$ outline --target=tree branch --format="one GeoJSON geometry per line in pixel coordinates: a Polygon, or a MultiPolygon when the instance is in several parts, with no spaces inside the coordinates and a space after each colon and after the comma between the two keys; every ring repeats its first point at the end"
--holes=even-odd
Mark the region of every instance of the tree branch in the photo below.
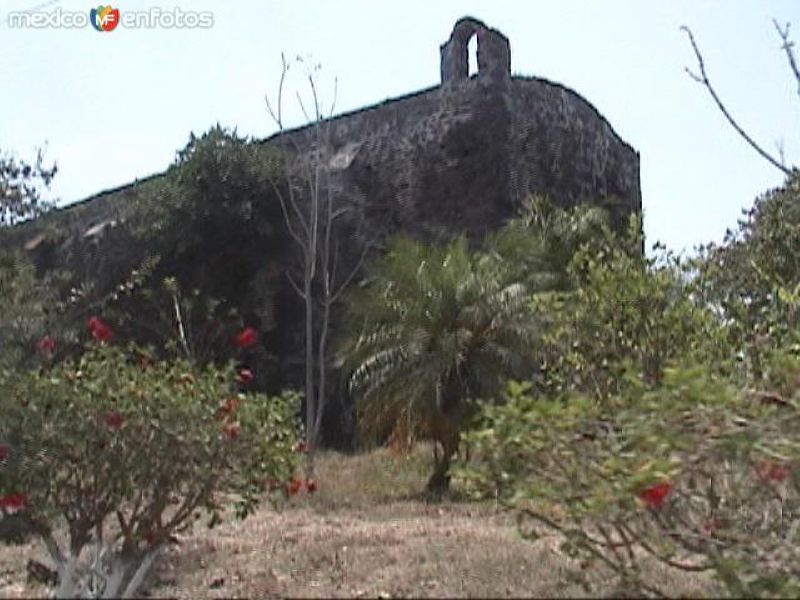
{"type": "Polygon", "coordinates": [[[706,71],[703,57],[697,45],[692,32],[689,27],[684,25],[680,29],[686,33],[696,57],[699,70],[699,75],[691,70],[687,66],[685,69],[688,75],[697,82],[701,84],[706,88],[719,109],[733,128],[755,151],[771,164],[780,170],[786,175],[790,175],[792,171],[766,151],[737,123],[719,97],[709,79],[706,71]]]}
{"type": "Polygon", "coordinates": [[[365,244],[358,261],[354,267],[339,287],[331,296],[331,304],[335,303],[340,297],[347,287],[348,287],[363,265],[365,261],[369,246],[365,244]]]}
{"type": "MultiPolygon", "coordinates": [[[[279,189],[279,187],[270,176],[270,181],[273,188],[278,197],[285,223],[290,234],[290,235],[299,246],[304,247],[303,239],[297,232],[290,217],[283,194],[279,189]]],[[[307,231],[307,226],[300,213],[298,221],[303,228],[305,234],[307,231]]],[[[296,203],[292,202],[293,213],[299,214],[299,208],[297,208],[296,203]]]]}
{"type": "Polygon", "coordinates": [[[173,305],[175,313],[175,317],[178,330],[179,337],[187,359],[191,364],[195,363],[192,351],[191,351],[187,337],[177,293],[172,292],[173,305]]]}
{"type": "Polygon", "coordinates": [[[275,111],[269,102],[269,98],[266,94],[265,99],[267,109],[271,117],[281,131],[283,130],[282,113],[282,96],[285,80],[289,67],[285,58],[285,55],[282,51],[281,55],[282,69],[278,88],[277,107],[275,111]]]}
{"type": "Polygon", "coordinates": [[[291,285],[297,294],[304,300],[307,298],[304,292],[303,292],[295,281],[291,274],[287,270],[286,274],[289,281],[291,285]]]}
{"type": "Polygon", "coordinates": [[[781,38],[783,43],[781,47],[785,52],[792,72],[798,84],[798,95],[800,95],[800,69],[798,66],[794,52],[794,44],[789,37],[790,29],[790,23],[787,22],[784,29],[781,28],[776,19],[773,19],[773,23],[777,32],[781,38]]]}

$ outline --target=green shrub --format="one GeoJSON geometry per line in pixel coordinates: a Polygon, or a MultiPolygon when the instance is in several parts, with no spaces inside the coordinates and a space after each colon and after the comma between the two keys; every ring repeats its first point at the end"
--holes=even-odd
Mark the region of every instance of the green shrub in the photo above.
{"type": "Polygon", "coordinates": [[[111,596],[134,592],[158,551],[172,535],[190,526],[206,508],[210,513],[212,526],[222,518],[224,506],[231,505],[239,518],[251,514],[264,492],[272,489],[273,500],[295,471],[293,410],[297,400],[291,393],[280,397],[237,393],[233,367],[197,369],[186,361],[156,362],[147,353],[132,348],[126,351],[107,345],[114,332],[97,318],[90,323],[96,343],[78,359],[24,374],[4,372],[0,375],[0,475],[0,494],[6,519],[16,519],[29,532],[42,537],[59,572],[59,595],[111,596]],[[60,548],[55,534],[64,523],[69,541],[65,552],[60,548]],[[94,548],[86,558],[85,548],[94,548]]]}
{"type": "MultiPolygon", "coordinates": [[[[509,384],[506,404],[484,407],[480,427],[468,437],[478,461],[459,475],[475,495],[495,497],[528,520],[563,534],[563,550],[581,562],[576,574],[588,586],[587,568],[602,565],[616,573],[629,591],[669,596],[670,589],[658,588],[641,565],[645,557],[679,569],[711,572],[731,596],[783,595],[800,594],[800,550],[795,536],[800,517],[800,363],[785,354],[774,363],[775,385],[759,393],[742,393],[701,367],[666,369],[659,387],[646,388],[634,373],[623,395],[611,396],[603,404],[581,395],[562,401],[536,397],[528,384],[509,384]]],[[[540,530],[524,528],[531,536],[540,530]]]]}
{"type": "Polygon", "coordinates": [[[540,372],[535,382],[539,389],[551,396],[579,391],[601,400],[619,391],[625,383],[624,372],[631,372],[650,386],[659,383],[667,364],[675,359],[696,360],[723,370],[729,353],[721,326],[713,313],[689,296],[687,284],[687,266],[668,253],[658,252],[652,257],[644,257],[639,250],[641,246],[640,221],[635,217],[630,220],[628,231],[618,235],[607,228],[578,248],[567,267],[575,285],[572,290],[557,294],[538,294],[533,297],[533,309],[549,324],[538,351],[540,372]]]}
{"type": "Polygon", "coordinates": [[[736,230],[728,232],[722,245],[706,245],[696,263],[696,275],[693,282],[693,294],[717,313],[724,323],[728,343],[739,356],[748,379],[757,381],[762,377],[764,356],[775,350],[788,350],[800,357],[800,175],[795,174],[781,187],[765,194],[757,199],[752,209],[746,211],[736,230]]]}
{"type": "MultiPolygon", "coordinates": [[[[0,368],[24,368],[37,364],[37,343],[49,332],[55,334],[57,330],[60,340],[72,340],[73,336],[70,327],[61,318],[63,311],[63,303],[58,302],[58,292],[64,281],[64,275],[60,273],[50,273],[41,278],[37,275],[35,267],[22,253],[14,251],[0,251],[0,368]]],[[[65,344],[56,349],[60,354],[65,344]]]]}
{"type": "Polygon", "coordinates": [[[733,596],[798,595],[800,583],[795,535],[800,516],[800,444],[800,360],[798,356],[800,289],[797,183],[794,179],[784,188],[765,196],[723,247],[706,248],[702,258],[688,263],[663,252],[649,259],[632,250],[641,245],[639,222],[633,220],[627,235],[614,234],[607,228],[579,245],[567,267],[574,288],[533,296],[534,313],[541,315],[546,331],[538,351],[540,369],[529,383],[508,383],[505,402],[482,405],[475,430],[467,436],[477,460],[458,474],[473,494],[494,497],[519,514],[526,534],[539,535],[542,527],[562,533],[566,552],[578,560],[576,575],[588,587],[590,566],[602,565],[617,574],[627,592],[669,595],[642,565],[654,559],[674,568],[711,573],[724,591],[733,596]]]}

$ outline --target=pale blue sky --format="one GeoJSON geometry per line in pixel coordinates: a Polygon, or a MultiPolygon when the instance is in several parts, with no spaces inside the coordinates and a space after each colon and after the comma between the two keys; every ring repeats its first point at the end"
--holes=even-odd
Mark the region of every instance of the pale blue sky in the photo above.
{"type": "MultiPolygon", "coordinates": [[[[685,75],[684,66],[695,66],[691,48],[678,26],[689,24],[705,54],[709,75],[741,123],[770,150],[782,139],[788,160],[800,165],[800,99],[770,18],[793,22],[800,45],[800,3],[796,0],[680,0],[436,1],[318,0],[213,2],[209,0],[133,1],[112,5],[124,12],[155,7],[214,12],[215,26],[207,30],[124,30],[101,34],[93,30],[15,29],[0,25],[0,148],[30,158],[43,143],[61,168],[52,193],[63,201],[72,201],[165,169],[193,131],[200,134],[216,122],[262,138],[275,130],[264,109],[263,95],[277,86],[281,53],[310,55],[323,65],[322,89],[330,92],[333,75],[338,76],[338,111],[351,110],[439,83],[439,48],[457,18],[470,14],[503,31],[511,39],[512,72],[558,80],[588,99],[641,155],[641,177],[648,243],[660,239],[675,251],[720,238],[757,194],[782,182],[782,174],[762,160],[728,127],[704,90],[685,75]]],[[[45,0],[0,0],[0,24],[9,10],[29,9],[45,0]]],[[[91,3],[63,0],[45,9],[88,11],[91,3]]],[[[300,124],[298,111],[292,110],[292,124],[300,124]]]]}

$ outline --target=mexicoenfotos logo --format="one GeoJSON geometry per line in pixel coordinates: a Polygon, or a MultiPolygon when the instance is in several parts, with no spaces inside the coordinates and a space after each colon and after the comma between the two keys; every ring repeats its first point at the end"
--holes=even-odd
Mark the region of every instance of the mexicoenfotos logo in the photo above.
{"type": "Polygon", "coordinates": [[[78,29],[91,27],[100,32],[111,32],[119,27],[123,29],[206,29],[214,26],[214,13],[209,11],[198,12],[194,11],[185,11],[178,8],[163,10],[159,7],[153,7],[146,10],[120,12],[119,8],[114,8],[110,5],[101,5],[88,11],[65,11],[59,7],[50,11],[35,10],[14,12],[9,12],[6,22],[10,28],[53,29],[78,29]]]}
{"type": "Polygon", "coordinates": [[[114,30],[120,22],[120,13],[119,9],[114,9],[110,6],[101,6],[96,9],[90,9],[90,22],[97,31],[109,32],[114,30]]]}

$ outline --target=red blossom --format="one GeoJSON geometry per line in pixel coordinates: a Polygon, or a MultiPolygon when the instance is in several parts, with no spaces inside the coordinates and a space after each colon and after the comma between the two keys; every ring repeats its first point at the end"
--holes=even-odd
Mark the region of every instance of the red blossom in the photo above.
{"type": "Polygon", "coordinates": [[[304,453],[308,451],[308,445],[306,441],[305,440],[301,440],[297,442],[296,442],[292,448],[293,452],[300,453],[304,453]]]}
{"type": "Polygon", "coordinates": [[[674,487],[674,483],[670,481],[665,481],[649,487],[640,492],[638,496],[640,500],[646,504],[650,508],[657,509],[661,507],[669,494],[674,487]]]}
{"type": "Polygon", "coordinates": [[[291,496],[298,494],[302,489],[303,485],[303,481],[295,477],[287,485],[287,493],[291,496]]]}
{"type": "Polygon", "coordinates": [[[238,380],[241,385],[245,386],[249,384],[254,380],[254,374],[250,369],[244,368],[239,371],[238,380]]]}
{"type": "Polygon", "coordinates": [[[240,349],[244,349],[248,348],[252,346],[256,343],[257,339],[257,333],[255,329],[251,327],[247,327],[238,334],[235,338],[235,343],[240,349]]]}
{"type": "Polygon", "coordinates": [[[8,457],[10,453],[10,447],[6,444],[0,444],[0,462],[1,462],[5,461],[8,457]]]}
{"type": "Polygon", "coordinates": [[[92,316],[87,321],[87,326],[94,340],[102,343],[111,341],[114,335],[114,331],[97,316],[92,316]]]}
{"type": "Polygon", "coordinates": [[[237,398],[233,397],[229,397],[220,404],[217,415],[221,418],[223,418],[233,413],[237,410],[239,402],[237,398]]]}
{"type": "Polygon", "coordinates": [[[122,415],[117,411],[109,411],[104,417],[104,422],[107,428],[116,429],[121,427],[124,423],[124,419],[122,415]]]}
{"type": "Polygon", "coordinates": [[[228,422],[223,425],[222,430],[223,434],[230,440],[234,440],[238,438],[240,434],[241,428],[239,422],[228,422]]]}
{"type": "Polygon", "coordinates": [[[0,498],[0,509],[11,511],[24,510],[27,505],[27,498],[24,494],[18,493],[13,493],[0,498]]]}
{"type": "Polygon", "coordinates": [[[764,460],[757,464],[756,471],[758,477],[764,481],[769,482],[779,483],[785,480],[789,477],[791,471],[790,466],[784,463],[780,463],[764,460]]]}
{"type": "Polygon", "coordinates": [[[45,355],[49,355],[53,353],[55,349],[55,340],[48,335],[44,335],[36,344],[37,350],[41,353],[45,355]]]}
{"type": "Polygon", "coordinates": [[[313,493],[317,491],[318,489],[318,484],[315,480],[311,479],[307,479],[306,482],[306,487],[309,493],[313,493]]]}

